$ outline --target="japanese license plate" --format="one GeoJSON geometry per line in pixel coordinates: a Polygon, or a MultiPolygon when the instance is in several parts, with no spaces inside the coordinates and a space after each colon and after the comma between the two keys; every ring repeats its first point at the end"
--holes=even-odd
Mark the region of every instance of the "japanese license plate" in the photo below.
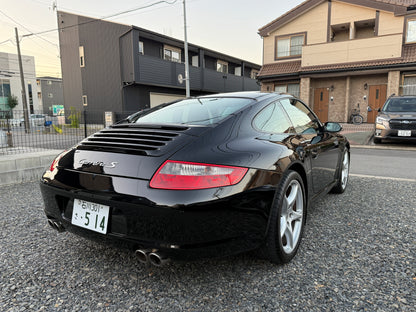
{"type": "Polygon", "coordinates": [[[398,136],[411,136],[411,130],[398,130],[398,136]]]}
{"type": "Polygon", "coordinates": [[[109,206],[82,200],[78,199],[74,199],[73,211],[72,216],[71,223],[77,226],[101,233],[106,234],[107,230],[108,219],[109,211],[109,206]]]}

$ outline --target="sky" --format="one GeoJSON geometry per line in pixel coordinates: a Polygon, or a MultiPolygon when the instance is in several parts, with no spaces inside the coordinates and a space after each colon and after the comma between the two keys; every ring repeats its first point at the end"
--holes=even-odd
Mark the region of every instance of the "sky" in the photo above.
{"type": "MultiPolygon", "coordinates": [[[[21,0],[0,0],[0,52],[17,53],[14,27],[18,27],[21,51],[24,55],[35,56],[36,73],[38,77],[45,76],[61,77],[57,20],[55,6],[61,11],[97,18],[102,18],[117,13],[146,6],[158,2],[162,2],[153,6],[106,19],[106,20],[129,25],[133,25],[179,39],[184,40],[183,0],[168,0],[164,2],[158,0],[21,0]],[[55,30],[50,32],[38,35],[24,36],[30,34],[46,31],[55,30]]],[[[262,40],[258,33],[258,29],[300,4],[305,0],[186,0],[187,34],[188,42],[213,50],[258,64],[262,65],[262,40]]]]}

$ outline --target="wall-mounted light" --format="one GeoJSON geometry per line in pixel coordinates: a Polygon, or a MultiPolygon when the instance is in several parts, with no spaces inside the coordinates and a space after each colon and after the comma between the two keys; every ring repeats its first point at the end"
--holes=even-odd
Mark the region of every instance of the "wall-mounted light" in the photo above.
{"type": "Polygon", "coordinates": [[[331,85],[329,89],[329,91],[333,92],[334,90],[334,85],[331,85]]]}
{"type": "Polygon", "coordinates": [[[366,82],[364,85],[364,90],[367,90],[368,86],[368,84],[366,82]]]}
{"type": "Polygon", "coordinates": [[[335,99],[334,98],[332,95],[330,98],[331,102],[335,99]]]}

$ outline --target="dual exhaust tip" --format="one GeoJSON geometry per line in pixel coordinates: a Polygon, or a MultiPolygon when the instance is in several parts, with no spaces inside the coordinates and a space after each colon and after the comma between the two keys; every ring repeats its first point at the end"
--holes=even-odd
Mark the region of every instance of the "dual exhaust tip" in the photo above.
{"type": "Polygon", "coordinates": [[[171,260],[170,259],[166,257],[166,255],[162,253],[155,249],[139,249],[135,251],[136,256],[139,262],[140,262],[147,265],[149,263],[155,266],[160,267],[169,262],[171,260]]]}
{"type": "Polygon", "coordinates": [[[62,224],[63,223],[61,223],[57,221],[51,220],[53,219],[48,219],[48,224],[54,229],[61,233],[65,231],[65,229],[62,224]]]}
{"type": "MultiPolygon", "coordinates": [[[[149,263],[155,266],[160,267],[169,262],[171,260],[163,253],[162,253],[155,249],[139,249],[135,251],[135,253],[138,260],[138,261],[144,264],[149,264],[149,263]]],[[[52,219],[48,219],[48,224],[54,229],[59,232],[63,232],[66,230],[65,229],[60,221],[55,221],[52,219]]]]}

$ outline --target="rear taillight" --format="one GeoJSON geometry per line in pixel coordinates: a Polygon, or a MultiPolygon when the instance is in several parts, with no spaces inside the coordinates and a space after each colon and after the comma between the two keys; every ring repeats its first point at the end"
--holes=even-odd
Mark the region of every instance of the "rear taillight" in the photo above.
{"type": "Polygon", "coordinates": [[[198,163],[167,160],[156,172],[150,182],[150,187],[160,189],[183,190],[191,190],[211,188],[227,186],[233,185],[239,183],[247,172],[247,168],[217,165],[198,163]]]}
{"type": "Polygon", "coordinates": [[[54,171],[58,164],[61,158],[63,157],[64,153],[63,153],[59,155],[53,160],[53,161],[49,169],[49,171],[54,171]]]}

